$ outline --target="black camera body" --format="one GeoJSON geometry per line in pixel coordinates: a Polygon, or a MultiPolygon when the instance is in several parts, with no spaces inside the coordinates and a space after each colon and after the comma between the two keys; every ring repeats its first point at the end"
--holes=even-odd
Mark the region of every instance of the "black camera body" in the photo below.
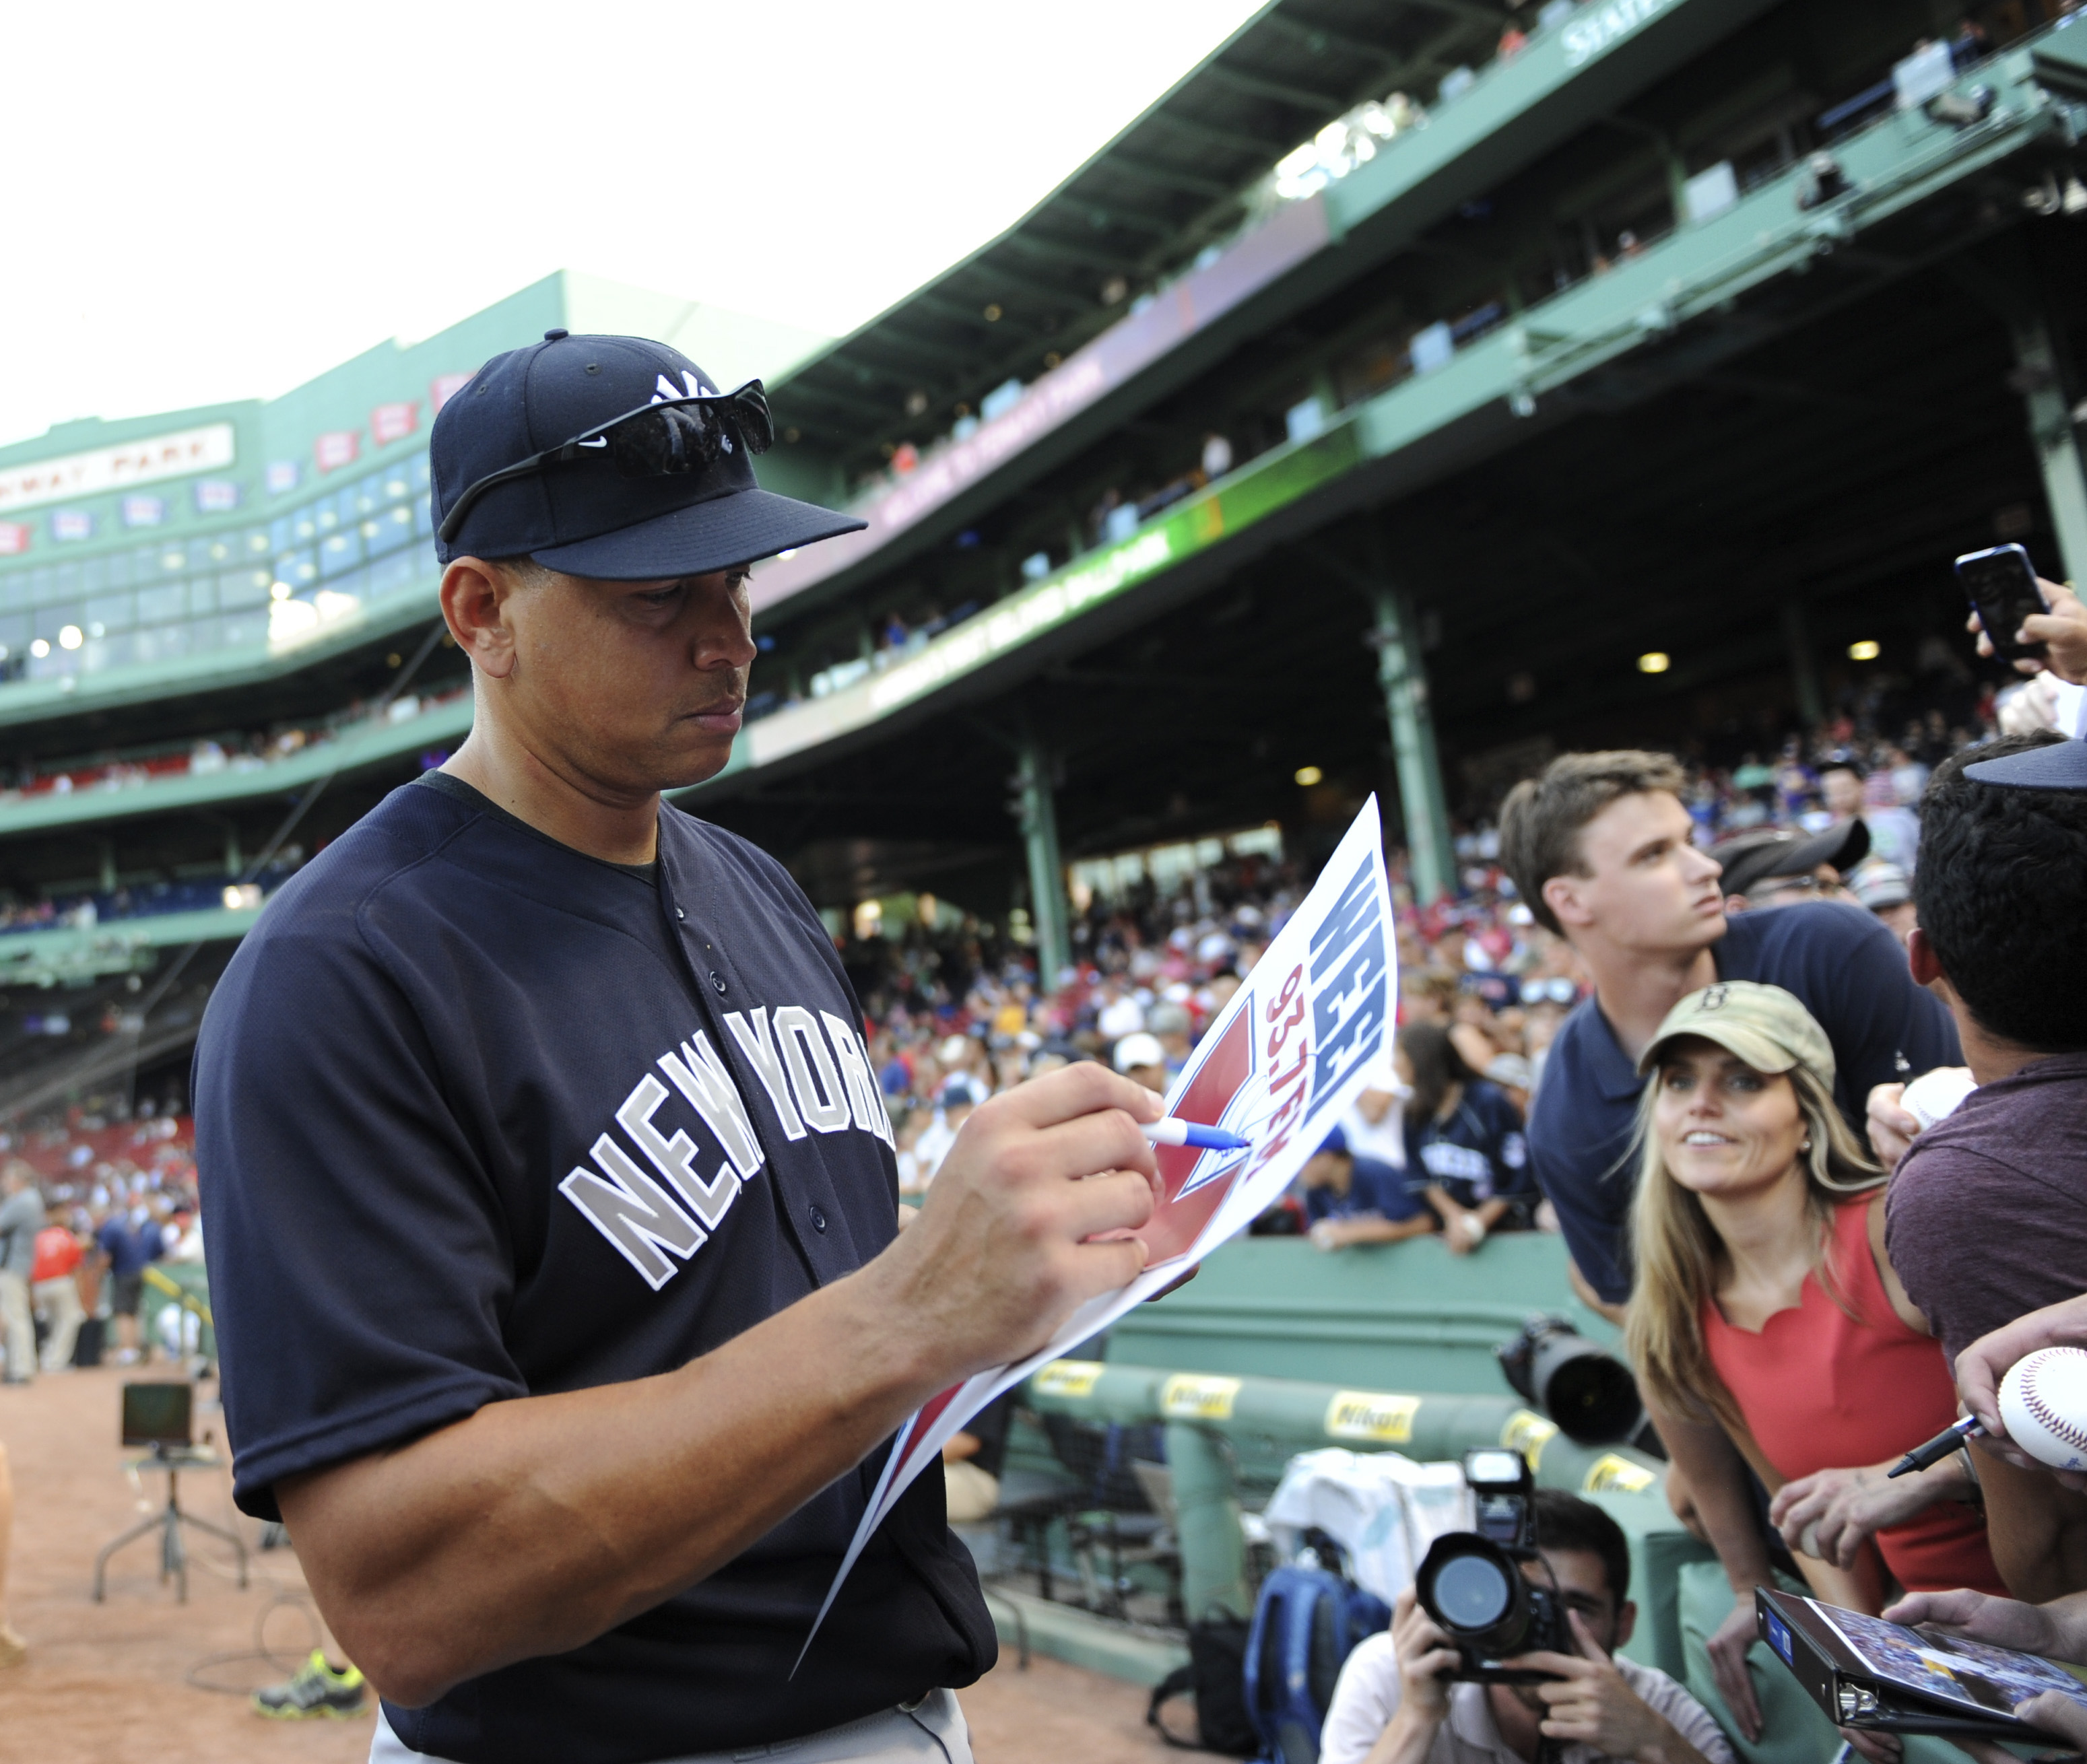
{"type": "Polygon", "coordinates": [[[1500,1664],[1505,1660],[1540,1650],[1572,1654],[1576,1649],[1565,1608],[1556,1589],[1533,1583],[1521,1572],[1523,1562],[1542,1561],[1535,1549],[1530,1471],[1522,1453],[1505,1448],[1485,1448],[1466,1453],[1463,1469],[1475,1499],[1476,1529],[1442,1535],[1432,1543],[1415,1576],[1416,1598],[1459,1651],[1459,1665],[1447,1676],[1453,1681],[1515,1684],[1544,1682],[1556,1675],[1500,1664]]]}

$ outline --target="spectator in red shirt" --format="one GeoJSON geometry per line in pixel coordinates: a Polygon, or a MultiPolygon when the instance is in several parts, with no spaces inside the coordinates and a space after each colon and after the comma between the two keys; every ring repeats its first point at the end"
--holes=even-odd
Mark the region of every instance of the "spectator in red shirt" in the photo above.
{"type": "Polygon", "coordinates": [[[70,1370],[84,1313],[77,1285],[77,1272],[83,1259],[83,1249],[72,1233],[62,1225],[52,1222],[38,1233],[35,1239],[31,1292],[33,1312],[48,1330],[41,1360],[41,1370],[50,1373],[70,1370]]]}

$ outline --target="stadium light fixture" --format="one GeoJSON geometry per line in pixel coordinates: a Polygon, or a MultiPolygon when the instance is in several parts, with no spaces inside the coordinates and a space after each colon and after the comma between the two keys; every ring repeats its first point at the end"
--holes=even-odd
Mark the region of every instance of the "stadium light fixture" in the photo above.
{"type": "Polygon", "coordinates": [[[1880,644],[1874,640],[1861,640],[1850,645],[1847,653],[1850,659],[1859,662],[1867,662],[1877,659],[1880,654],[1880,644]]]}
{"type": "Polygon", "coordinates": [[[1637,658],[1637,666],[1640,671],[1650,675],[1661,674],[1668,671],[1671,664],[1670,657],[1667,653],[1654,651],[1643,654],[1637,658]]]}
{"type": "Polygon", "coordinates": [[[51,646],[46,639],[38,637],[33,641],[30,647],[30,653],[34,658],[40,659],[47,658],[51,651],[51,646]]]}
{"type": "Polygon", "coordinates": [[[61,646],[69,651],[79,650],[84,641],[84,634],[79,626],[69,624],[62,628],[58,639],[61,646]]]}
{"type": "Polygon", "coordinates": [[[1321,769],[1315,765],[1306,765],[1298,769],[1294,775],[1295,782],[1298,786],[1308,788],[1321,783],[1324,775],[1321,769]]]}

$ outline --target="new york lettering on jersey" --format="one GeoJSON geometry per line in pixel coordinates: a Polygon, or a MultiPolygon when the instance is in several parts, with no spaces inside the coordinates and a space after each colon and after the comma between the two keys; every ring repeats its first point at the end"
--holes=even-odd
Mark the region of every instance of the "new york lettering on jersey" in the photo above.
{"type": "MultiPolygon", "coordinates": [[[[710,1178],[701,1174],[702,1151],[685,1126],[662,1125],[656,1118],[670,1091],[651,1072],[641,1077],[615,1113],[615,1119],[659,1179],[636,1164],[624,1144],[606,1131],[592,1144],[591,1165],[575,1166],[558,1187],[655,1291],[702,1246],[766,1159],[745,1101],[704,1029],[655,1062],[722,1149],[710,1178]]],[[[808,1132],[864,1131],[894,1147],[893,1129],[870,1072],[865,1044],[854,1025],[831,1012],[789,1005],[747,1012],[726,1012],[723,1021],[761,1080],[778,1129],[787,1140],[804,1139],[808,1132]]]]}

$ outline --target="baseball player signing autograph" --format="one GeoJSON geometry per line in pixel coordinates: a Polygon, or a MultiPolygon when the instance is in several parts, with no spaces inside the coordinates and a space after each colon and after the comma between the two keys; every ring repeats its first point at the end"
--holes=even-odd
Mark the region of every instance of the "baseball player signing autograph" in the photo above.
{"type": "Polygon", "coordinates": [[[919,1480],[875,1537],[794,1679],[790,1669],[861,1514],[893,1429],[935,1392],[1039,1347],[1077,1305],[1134,1276],[1153,1199],[1150,1093],[1095,1064],[1067,1069],[984,1105],[963,1129],[914,1229],[897,1234],[895,1159],[856,1001],[817,915],[778,863],[660,799],[728,763],[752,663],[747,564],[860,524],[758,488],[749,460],[771,437],[758,382],[723,394],[679,353],[651,341],[559,332],[488,363],[437,417],[431,439],[442,613],[474,671],[473,731],[446,766],[393,793],[278,893],[216,991],[196,1055],[198,1150],[238,1504],[286,1523],[324,1617],[384,1699],[372,1758],[497,1764],[653,1764],[791,1745],[792,1761],[970,1758],[954,1696],[992,1664],[996,1644],[969,1556],[946,1529],[941,1477],[919,1480]]]}

